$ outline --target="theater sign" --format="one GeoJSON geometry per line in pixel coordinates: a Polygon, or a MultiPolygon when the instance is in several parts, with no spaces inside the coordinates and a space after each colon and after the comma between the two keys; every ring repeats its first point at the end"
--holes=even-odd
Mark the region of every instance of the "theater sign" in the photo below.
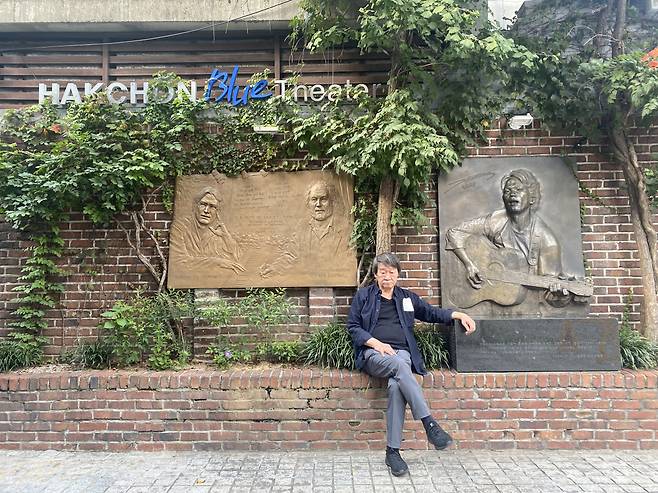
{"type": "MultiPolygon", "coordinates": [[[[297,102],[315,102],[334,101],[340,89],[351,89],[375,96],[381,84],[352,84],[349,79],[343,84],[330,84],[326,86],[321,84],[306,85],[302,84],[291,84],[288,79],[274,79],[271,83],[266,79],[249,82],[242,86],[238,80],[239,66],[235,65],[230,73],[216,69],[212,71],[205,85],[203,99],[208,102],[218,103],[223,102],[236,106],[243,106],[254,100],[263,100],[273,96],[276,91],[285,97],[291,97],[297,102]]],[[[197,99],[197,81],[189,80],[167,88],[166,91],[159,88],[149,91],[149,82],[122,82],[116,81],[108,83],[99,82],[95,83],[87,82],[82,85],[72,82],[63,84],[55,83],[39,83],[38,88],[39,104],[48,100],[56,105],[66,105],[72,103],[80,103],[84,97],[103,92],[111,104],[145,105],[151,97],[162,103],[170,102],[178,94],[193,100],[197,99]]]]}

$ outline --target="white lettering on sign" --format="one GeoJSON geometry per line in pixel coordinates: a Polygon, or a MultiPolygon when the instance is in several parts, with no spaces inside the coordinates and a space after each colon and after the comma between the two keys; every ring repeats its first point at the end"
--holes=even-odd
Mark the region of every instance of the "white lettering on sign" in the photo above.
{"type": "MultiPolygon", "coordinates": [[[[124,83],[115,81],[107,85],[101,82],[97,83],[84,83],[84,97],[104,91],[109,102],[113,104],[122,104],[128,102],[133,105],[144,104],[148,103],[149,96],[153,96],[159,102],[170,102],[176,94],[181,94],[193,101],[196,101],[197,89],[197,81],[179,82],[177,87],[168,87],[166,95],[155,89],[149,95],[149,83],[130,82],[128,86],[124,83]]],[[[80,88],[74,83],[67,83],[63,91],[58,83],[47,84],[39,83],[39,104],[49,99],[54,105],[65,105],[73,102],[80,103],[82,99],[80,88]]]]}
{"type": "MultiPolygon", "coordinates": [[[[179,82],[177,87],[167,86],[166,90],[155,88],[149,89],[149,82],[125,82],[114,81],[108,84],[103,83],[86,82],[83,89],[74,83],[70,82],[63,86],[57,83],[46,84],[40,82],[38,91],[40,104],[49,99],[54,105],[65,105],[71,103],[81,103],[83,95],[88,96],[99,93],[105,93],[109,103],[116,104],[142,105],[149,103],[149,98],[153,98],[156,102],[165,103],[172,101],[177,94],[187,98],[192,101],[197,101],[197,85],[196,81],[191,80],[186,82],[179,82]]],[[[303,84],[297,84],[291,85],[287,79],[276,79],[271,83],[279,90],[279,94],[286,95],[287,89],[295,102],[312,102],[335,101],[339,92],[343,89],[361,92],[366,95],[374,97],[381,93],[382,84],[352,84],[349,79],[343,84],[331,84],[327,86],[320,84],[307,85],[303,84]]],[[[354,92],[348,93],[345,98],[350,101],[354,96],[354,92]]],[[[264,80],[261,90],[267,87],[264,80]]]]}
{"type": "MultiPolygon", "coordinates": [[[[288,79],[276,79],[272,82],[278,87],[280,95],[285,95],[287,90],[291,90],[292,98],[297,102],[310,100],[316,102],[321,102],[326,99],[332,102],[336,100],[337,95],[341,89],[352,89],[363,92],[365,95],[369,95],[373,97],[377,96],[378,90],[383,84],[372,84],[370,88],[364,83],[353,85],[349,79],[343,85],[335,84],[330,84],[326,89],[323,85],[317,84],[310,86],[302,84],[296,84],[290,88],[288,79]]],[[[346,97],[350,101],[353,97],[348,93],[346,97]]]]}
{"type": "Polygon", "coordinates": [[[55,83],[51,84],[51,89],[49,92],[46,84],[40,83],[39,86],[39,103],[43,102],[49,97],[51,98],[52,104],[60,104],[60,97],[59,99],[60,88],[59,84],[55,83]]]}

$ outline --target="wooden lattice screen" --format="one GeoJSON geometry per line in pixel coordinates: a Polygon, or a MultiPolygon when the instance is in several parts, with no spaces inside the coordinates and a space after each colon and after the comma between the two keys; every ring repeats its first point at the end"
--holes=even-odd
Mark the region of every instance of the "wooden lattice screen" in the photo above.
{"type": "Polygon", "coordinates": [[[28,42],[0,43],[0,109],[17,108],[37,103],[39,99],[39,84],[44,83],[50,89],[55,82],[63,90],[67,83],[75,83],[82,90],[85,84],[121,82],[127,85],[131,82],[142,83],[160,71],[174,72],[184,80],[194,80],[197,84],[197,97],[202,97],[205,85],[213,69],[220,69],[230,73],[235,65],[240,65],[239,83],[243,85],[254,74],[269,71],[271,78],[282,79],[298,74],[300,84],[320,84],[326,87],[331,84],[362,83],[369,85],[386,82],[389,64],[385,56],[364,58],[357,50],[344,50],[321,54],[294,52],[282,43],[279,37],[219,40],[215,42],[201,41],[162,41],[93,46],[64,46],[57,48],[51,46],[71,44],[54,40],[44,43],[28,42]]]}

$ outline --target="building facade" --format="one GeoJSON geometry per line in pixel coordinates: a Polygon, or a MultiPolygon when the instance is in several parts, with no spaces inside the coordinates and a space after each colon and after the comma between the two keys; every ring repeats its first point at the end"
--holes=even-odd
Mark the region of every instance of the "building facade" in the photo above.
{"type": "MultiPolygon", "coordinates": [[[[298,9],[296,1],[254,0],[240,3],[225,1],[173,1],[123,0],[113,3],[34,0],[0,0],[0,110],[20,108],[45,100],[64,105],[95,92],[104,92],[118,104],[138,106],[144,102],[146,82],[158,71],[174,72],[183,79],[193,97],[201,98],[213,69],[229,72],[239,65],[238,81],[242,86],[255,74],[268,73],[277,92],[291,75],[298,75],[295,97],[302,103],[321,103],[331,85],[360,85],[378,95],[386,81],[389,62],[386,57],[363,57],[356,49],[317,54],[293,50],[287,40],[289,21],[298,9]]],[[[582,143],[578,136],[555,134],[537,124],[515,130],[502,121],[488,132],[488,141],[468,152],[474,156],[568,156],[576,162],[581,189],[583,248],[587,272],[594,281],[591,315],[620,317],[630,307],[632,320],[637,320],[640,297],[640,276],[622,173],[611,162],[604,144],[582,143]]],[[[48,354],[55,356],[64,348],[96,334],[100,313],[138,287],[154,288],[119,229],[97,229],[80,213],[74,213],[62,229],[69,255],[62,263],[68,273],[59,308],[48,312],[48,354]]],[[[394,233],[393,249],[402,259],[405,277],[400,283],[435,303],[441,303],[439,245],[438,202],[434,200],[426,206],[427,225],[419,231],[400,227],[394,233]]],[[[353,290],[344,288],[295,288],[287,291],[297,307],[295,322],[282,329],[281,338],[296,338],[315,327],[346,316],[353,290]]],[[[6,224],[2,223],[0,261],[0,335],[7,334],[18,279],[28,243],[6,224]]],[[[637,130],[634,136],[639,159],[647,163],[658,150],[658,127],[637,130]]],[[[146,215],[152,227],[167,239],[171,217],[157,200],[146,215]]],[[[199,355],[218,332],[215,327],[196,327],[194,348],[199,355]]],[[[229,334],[258,337],[247,326],[228,327],[229,334]]],[[[198,292],[198,296],[240,296],[236,290],[198,292]]],[[[426,185],[436,199],[436,180],[426,185]]]]}

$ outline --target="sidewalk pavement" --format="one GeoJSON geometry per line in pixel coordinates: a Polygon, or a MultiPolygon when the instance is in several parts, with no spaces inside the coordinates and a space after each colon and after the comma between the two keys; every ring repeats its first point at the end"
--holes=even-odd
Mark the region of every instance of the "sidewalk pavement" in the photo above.
{"type": "Polygon", "coordinates": [[[463,450],[402,452],[411,472],[406,476],[397,478],[390,475],[384,463],[384,452],[361,451],[343,452],[195,452],[143,453],[59,452],[0,451],[0,493],[135,493],[304,492],[366,492],[535,493],[589,492],[612,493],[658,493],[658,451],[467,451],[463,450]]]}

